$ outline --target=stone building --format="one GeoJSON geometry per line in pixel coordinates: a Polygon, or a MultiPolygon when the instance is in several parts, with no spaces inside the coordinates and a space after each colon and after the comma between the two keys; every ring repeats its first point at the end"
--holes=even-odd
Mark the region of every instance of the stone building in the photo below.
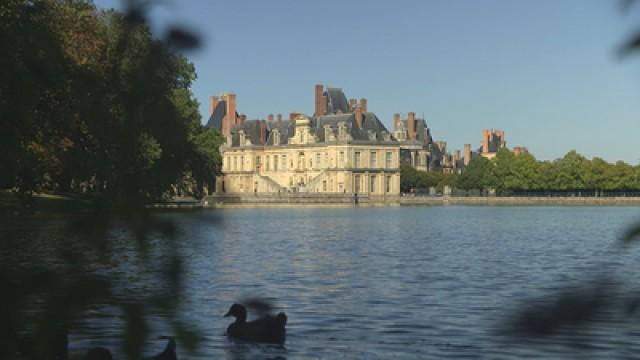
{"type": "Polygon", "coordinates": [[[400,146],[374,113],[367,111],[367,100],[348,100],[341,89],[315,85],[315,109],[313,117],[300,113],[291,113],[286,120],[279,114],[275,120],[273,114],[266,119],[247,120],[245,115],[238,114],[236,107],[236,95],[230,94],[211,98],[211,115],[207,126],[220,129],[226,140],[220,149],[223,162],[222,175],[217,179],[217,192],[238,193],[272,193],[295,192],[340,193],[368,193],[371,197],[397,195],[400,191],[400,146]]]}
{"type": "Polygon", "coordinates": [[[444,141],[434,141],[432,137],[431,132],[424,118],[417,118],[414,112],[409,112],[406,119],[402,119],[399,113],[394,114],[393,124],[394,130],[393,135],[400,143],[401,162],[410,165],[418,170],[427,172],[437,170],[441,170],[445,172],[459,172],[464,166],[466,160],[463,160],[459,151],[454,152],[454,154],[447,152],[447,143],[444,141]]]}
{"type": "Polygon", "coordinates": [[[478,154],[486,158],[491,159],[495,157],[498,151],[502,148],[506,147],[506,144],[504,131],[500,130],[487,129],[483,131],[482,146],[478,150],[478,154]]]}

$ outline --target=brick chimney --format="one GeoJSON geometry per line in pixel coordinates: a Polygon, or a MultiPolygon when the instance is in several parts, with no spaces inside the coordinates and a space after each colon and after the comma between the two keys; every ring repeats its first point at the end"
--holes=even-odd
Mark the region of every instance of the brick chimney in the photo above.
{"type": "Polygon", "coordinates": [[[464,155],[463,153],[464,159],[464,164],[466,167],[469,163],[471,159],[471,145],[469,144],[464,144],[464,155]]]}
{"type": "Polygon", "coordinates": [[[226,114],[223,120],[222,129],[222,133],[226,136],[231,133],[231,128],[235,125],[237,125],[236,110],[236,94],[229,93],[224,96],[226,101],[226,114]]]}
{"type": "Polygon", "coordinates": [[[408,132],[407,130],[408,139],[411,140],[415,140],[416,138],[416,129],[415,112],[409,112],[408,115],[407,122],[407,126],[408,132]]]}
{"type": "Polygon", "coordinates": [[[218,102],[218,97],[216,96],[211,96],[210,99],[210,114],[214,114],[212,113],[214,112],[218,102]]]}
{"type": "Polygon", "coordinates": [[[280,112],[277,116],[277,121],[278,127],[281,127],[282,126],[283,118],[281,113],[280,112]]]}
{"type": "Polygon", "coordinates": [[[271,122],[274,120],[274,116],[273,114],[269,114],[268,117],[268,121],[271,122]]]}
{"type": "Polygon", "coordinates": [[[367,112],[367,99],[365,98],[361,98],[360,101],[360,107],[362,111],[363,112],[367,112]]]}
{"type": "Polygon", "coordinates": [[[495,133],[496,135],[499,139],[500,146],[501,148],[505,146],[505,140],[504,131],[500,130],[496,130],[495,133]]]}
{"type": "Polygon", "coordinates": [[[489,151],[489,143],[491,135],[491,131],[490,129],[486,129],[483,133],[482,148],[482,153],[488,153],[489,151]]]}
{"type": "Polygon", "coordinates": [[[355,112],[355,118],[356,124],[358,128],[362,128],[363,116],[362,108],[361,106],[357,106],[355,112]]]}
{"type": "Polygon", "coordinates": [[[267,135],[267,130],[266,123],[264,120],[260,120],[259,122],[260,134],[260,143],[264,145],[265,143],[266,145],[267,135]]]}
{"type": "Polygon", "coordinates": [[[324,90],[323,85],[319,84],[315,85],[315,111],[314,115],[316,116],[325,115],[326,113],[326,97],[324,94],[324,90]]]}
{"type": "Polygon", "coordinates": [[[397,131],[400,127],[401,120],[400,115],[399,113],[395,113],[394,116],[393,121],[394,131],[397,131]]]}

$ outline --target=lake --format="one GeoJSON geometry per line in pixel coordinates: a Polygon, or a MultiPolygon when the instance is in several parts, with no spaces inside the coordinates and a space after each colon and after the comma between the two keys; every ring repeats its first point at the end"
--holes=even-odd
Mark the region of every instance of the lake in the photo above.
{"type": "MultiPolygon", "coordinates": [[[[203,338],[198,354],[189,355],[178,345],[180,359],[335,359],[342,358],[375,359],[445,358],[498,359],[525,358],[627,358],[640,354],[640,315],[629,315],[623,311],[607,310],[592,327],[580,327],[546,338],[515,338],[502,331],[511,314],[524,304],[543,304],[557,292],[597,279],[616,279],[622,289],[607,296],[622,304],[628,295],[639,291],[640,244],[621,249],[618,238],[632,221],[640,219],[639,207],[437,207],[222,209],[160,213],[178,224],[178,252],[186,259],[184,296],[179,310],[184,321],[197,325],[203,338]],[[284,348],[231,342],[223,335],[231,319],[222,317],[232,303],[254,296],[267,299],[288,315],[287,338],[284,348]]],[[[109,320],[109,308],[91,310],[82,336],[71,334],[71,348],[78,351],[93,343],[116,347],[118,322],[109,320]]],[[[142,275],[131,275],[130,290],[143,292],[154,285],[142,275]]],[[[167,334],[160,313],[154,315],[154,336],[167,334]]],[[[163,349],[164,341],[154,340],[148,343],[148,354],[163,349]]]]}

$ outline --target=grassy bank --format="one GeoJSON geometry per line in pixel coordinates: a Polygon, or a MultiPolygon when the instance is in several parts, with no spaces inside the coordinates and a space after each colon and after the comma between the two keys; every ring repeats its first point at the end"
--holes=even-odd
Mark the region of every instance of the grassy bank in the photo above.
{"type": "Polygon", "coordinates": [[[11,213],[18,214],[28,212],[59,213],[74,213],[86,211],[91,203],[88,199],[74,196],[53,194],[40,193],[34,194],[31,200],[27,203],[21,200],[17,194],[10,190],[0,190],[0,212],[5,213],[11,213]]]}

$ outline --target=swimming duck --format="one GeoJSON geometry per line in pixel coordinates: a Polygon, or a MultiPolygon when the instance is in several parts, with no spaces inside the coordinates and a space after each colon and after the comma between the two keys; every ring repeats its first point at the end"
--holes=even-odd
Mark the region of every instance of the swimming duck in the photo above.
{"type": "Polygon", "coordinates": [[[113,358],[111,352],[107,349],[103,347],[96,347],[94,348],[90,348],[87,353],[86,360],[113,360],[113,358]]]}
{"type": "Polygon", "coordinates": [[[167,339],[168,341],[164,351],[159,354],[148,359],[150,360],[177,360],[176,349],[176,344],[175,340],[171,337],[166,336],[162,336],[161,339],[167,339]]]}
{"type": "Polygon", "coordinates": [[[227,335],[234,338],[247,341],[268,343],[283,344],[285,340],[285,327],[287,320],[287,316],[282,312],[274,316],[268,315],[262,318],[250,322],[246,322],[247,314],[246,308],[240,304],[233,304],[224,317],[233,316],[236,320],[227,329],[227,335]]]}

